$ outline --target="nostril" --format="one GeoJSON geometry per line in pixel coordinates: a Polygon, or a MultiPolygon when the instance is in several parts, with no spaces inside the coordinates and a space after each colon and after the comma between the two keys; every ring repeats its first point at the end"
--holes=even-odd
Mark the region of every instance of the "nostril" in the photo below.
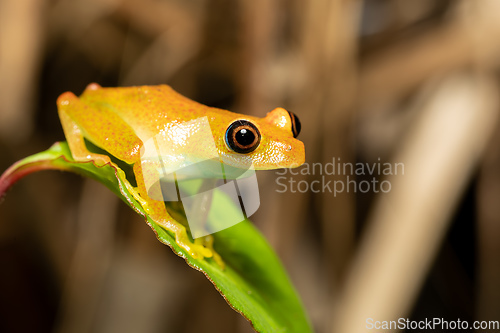
{"type": "Polygon", "coordinates": [[[294,139],[295,138],[297,138],[300,133],[301,129],[301,124],[299,118],[293,113],[289,111],[286,112],[288,112],[291,119],[291,127],[294,139]]]}

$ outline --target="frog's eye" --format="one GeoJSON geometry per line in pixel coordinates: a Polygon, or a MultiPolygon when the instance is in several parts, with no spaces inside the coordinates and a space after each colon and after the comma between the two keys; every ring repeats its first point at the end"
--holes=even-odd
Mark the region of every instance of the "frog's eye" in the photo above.
{"type": "Polygon", "coordinates": [[[261,135],[257,127],[252,123],[246,120],[236,120],[230,125],[226,131],[225,137],[228,147],[235,152],[245,154],[249,153],[253,151],[258,147],[260,143],[261,135]]]}
{"type": "Polygon", "coordinates": [[[300,133],[301,129],[301,124],[299,118],[293,113],[289,111],[286,112],[288,112],[291,119],[291,127],[294,139],[295,138],[297,138],[300,133]]]}

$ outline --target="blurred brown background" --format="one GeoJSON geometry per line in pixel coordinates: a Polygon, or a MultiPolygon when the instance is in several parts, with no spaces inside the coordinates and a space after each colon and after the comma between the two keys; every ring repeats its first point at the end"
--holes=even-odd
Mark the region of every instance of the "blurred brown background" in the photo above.
{"type": "MultiPolygon", "coordinates": [[[[0,4],[0,170],[25,156],[48,148],[53,142],[64,140],[55,105],[57,95],[69,90],[79,95],[90,81],[106,86],[168,84],[181,93],[204,104],[260,116],[280,105],[296,113],[303,123],[300,138],[305,143],[307,163],[330,162],[405,163],[405,175],[375,177],[391,181],[390,193],[301,193],[277,193],[276,172],[259,172],[262,207],[252,219],[278,252],[301,296],[316,332],[364,332],[366,318],[381,320],[440,318],[448,320],[500,320],[500,244],[500,169],[498,113],[500,50],[500,2],[493,0],[472,1],[334,0],[253,0],[2,0],[0,4]]],[[[203,275],[193,270],[157,240],[142,219],[98,183],[70,174],[48,171],[25,178],[12,189],[0,207],[0,332],[252,332],[249,324],[229,307],[203,275]]],[[[292,176],[297,181],[321,180],[321,174],[292,176]]],[[[326,176],[327,180],[346,181],[346,175],[326,176]]]]}

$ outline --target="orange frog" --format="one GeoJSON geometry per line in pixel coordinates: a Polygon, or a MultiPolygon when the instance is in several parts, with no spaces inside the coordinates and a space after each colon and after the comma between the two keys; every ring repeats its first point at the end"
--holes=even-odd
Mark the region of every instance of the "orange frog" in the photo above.
{"type": "MultiPolygon", "coordinates": [[[[186,143],[187,137],[194,137],[197,132],[203,130],[195,120],[202,118],[207,120],[216,152],[222,164],[231,167],[247,166],[251,164],[255,171],[298,166],[304,163],[305,152],[303,143],[296,139],[300,131],[300,122],[294,114],[278,107],[261,119],[203,105],[184,97],[166,85],[111,88],[103,88],[94,83],[89,85],[80,98],[69,92],[62,94],[57,101],[59,115],[73,158],[78,161],[93,161],[96,165],[113,164],[109,155],[131,166],[137,183],[136,187],[126,181],[127,189],[156,223],[175,235],[176,243],[183,248],[195,258],[211,257],[216,255],[211,246],[212,241],[210,237],[191,241],[187,235],[186,228],[170,216],[163,201],[152,199],[148,194],[145,174],[158,168],[158,163],[169,164],[176,164],[176,168],[188,160],[195,161],[210,157],[208,145],[198,141],[195,145],[186,143]],[[157,160],[141,158],[146,142],[153,142],[158,135],[183,123],[188,125],[183,127],[184,132],[174,135],[171,141],[175,143],[175,150],[170,149],[167,158],[157,160]],[[86,140],[109,154],[99,153],[89,147],[86,140]]],[[[118,172],[124,173],[117,166],[118,172]]],[[[169,165],[162,165],[168,169],[169,165]]]]}

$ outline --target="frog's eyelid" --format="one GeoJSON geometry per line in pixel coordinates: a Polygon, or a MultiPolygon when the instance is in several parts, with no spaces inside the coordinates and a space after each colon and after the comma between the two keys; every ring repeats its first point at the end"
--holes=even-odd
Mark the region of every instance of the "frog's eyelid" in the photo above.
{"type": "Polygon", "coordinates": [[[238,119],[233,121],[227,128],[228,128],[237,123],[237,125],[242,126],[247,124],[250,123],[254,126],[257,127],[257,125],[252,121],[247,119],[241,118],[243,119],[238,119]]]}
{"type": "Polygon", "coordinates": [[[243,126],[249,123],[255,127],[260,137],[262,137],[261,132],[260,126],[252,120],[251,120],[244,118],[239,118],[241,119],[232,120],[234,121],[230,122],[228,126],[226,127],[224,136],[226,139],[229,128],[234,127],[233,125],[237,123],[239,127],[240,126],[243,126]]]}

